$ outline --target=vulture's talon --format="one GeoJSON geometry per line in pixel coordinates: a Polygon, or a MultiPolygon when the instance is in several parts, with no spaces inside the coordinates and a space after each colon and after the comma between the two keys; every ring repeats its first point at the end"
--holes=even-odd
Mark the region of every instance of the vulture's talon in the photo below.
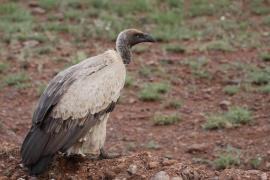
{"type": "Polygon", "coordinates": [[[105,159],[113,159],[121,157],[121,154],[112,154],[108,153],[103,149],[101,149],[100,152],[99,158],[100,160],[105,159]]]}

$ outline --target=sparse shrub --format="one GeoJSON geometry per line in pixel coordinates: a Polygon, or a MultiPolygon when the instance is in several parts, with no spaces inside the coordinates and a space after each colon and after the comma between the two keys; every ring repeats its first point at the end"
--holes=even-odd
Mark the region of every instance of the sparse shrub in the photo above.
{"type": "Polygon", "coordinates": [[[37,88],[37,96],[41,96],[47,86],[46,84],[39,84],[37,88]]]}
{"type": "Polygon", "coordinates": [[[150,140],[146,145],[146,148],[156,150],[156,149],[160,149],[160,145],[155,141],[154,140],[150,140]]]}
{"type": "Polygon", "coordinates": [[[172,100],[168,103],[168,107],[171,108],[177,109],[182,107],[183,103],[181,100],[172,100]]]}
{"type": "Polygon", "coordinates": [[[270,15],[266,16],[263,18],[262,24],[268,26],[270,26],[270,15]]]}
{"type": "Polygon", "coordinates": [[[150,76],[152,73],[151,69],[148,67],[144,66],[139,69],[139,74],[145,77],[150,77],[150,76]]]}
{"type": "Polygon", "coordinates": [[[9,66],[7,63],[0,63],[0,73],[2,73],[6,71],[9,66]]]}
{"type": "Polygon", "coordinates": [[[270,83],[270,72],[268,72],[264,70],[259,70],[251,72],[249,74],[249,81],[254,84],[260,85],[267,84],[269,81],[270,83]]]}
{"type": "Polygon", "coordinates": [[[212,115],[208,117],[206,122],[203,126],[203,128],[210,130],[216,129],[227,128],[231,127],[233,126],[231,122],[222,115],[212,115]]]}
{"type": "Polygon", "coordinates": [[[227,94],[232,96],[233,95],[234,95],[239,92],[239,88],[240,90],[239,86],[227,86],[225,87],[224,87],[223,91],[227,94]]]}
{"type": "Polygon", "coordinates": [[[229,52],[234,51],[234,49],[230,43],[226,41],[222,40],[215,40],[217,41],[213,41],[206,44],[205,47],[204,47],[200,50],[213,50],[218,51],[229,52]]]}
{"type": "Polygon", "coordinates": [[[229,144],[224,152],[222,153],[218,155],[218,156],[213,162],[214,167],[219,170],[232,167],[232,166],[236,166],[240,165],[240,157],[241,153],[239,149],[232,147],[229,144]]]}
{"type": "Polygon", "coordinates": [[[258,169],[262,162],[262,158],[258,156],[257,157],[250,159],[249,162],[252,168],[257,169],[258,169]]]}
{"type": "Polygon", "coordinates": [[[199,70],[204,66],[208,64],[209,60],[203,56],[199,57],[192,57],[184,60],[181,64],[187,65],[194,70],[199,70]]]}
{"type": "Polygon", "coordinates": [[[183,46],[175,44],[171,44],[171,45],[164,46],[164,49],[169,52],[178,53],[184,53],[186,50],[183,46]]]}
{"type": "Polygon", "coordinates": [[[270,53],[265,53],[267,52],[263,53],[260,55],[260,56],[262,60],[266,62],[270,61],[270,53]]]}
{"type": "Polygon", "coordinates": [[[208,71],[204,70],[197,70],[192,72],[196,77],[201,78],[207,79],[211,79],[212,76],[211,75],[208,71]]]}
{"type": "Polygon", "coordinates": [[[127,74],[125,81],[125,85],[126,87],[130,87],[133,86],[134,82],[134,80],[132,76],[128,75],[127,74]]]}
{"type": "Polygon", "coordinates": [[[209,116],[206,122],[203,126],[203,128],[211,130],[214,129],[228,128],[238,126],[242,124],[246,124],[250,122],[252,119],[250,111],[247,110],[247,109],[240,107],[232,107],[228,112],[220,114],[217,114],[209,116]]]}
{"type": "Polygon", "coordinates": [[[75,56],[72,57],[71,61],[71,65],[74,65],[80,63],[81,61],[86,59],[87,57],[87,55],[82,51],[78,51],[75,56]]]}
{"type": "Polygon", "coordinates": [[[48,10],[55,9],[59,6],[61,1],[59,0],[38,0],[38,3],[40,7],[45,9],[48,10]]]}
{"type": "Polygon", "coordinates": [[[158,113],[154,115],[153,120],[154,125],[169,125],[177,123],[177,122],[181,121],[181,118],[179,114],[161,115],[163,114],[158,113]]]}
{"type": "Polygon", "coordinates": [[[139,93],[139,99],[143,100],[144,101],[156,101],[161,99],[161,94],[163,94],[167,93],[169,89],[169,85],[165,83],[147,83],[149,84],[145,84],[143,88],[139,93]]]}
{"type": "Polygon", "coordinates": [[[215,168],[219,170],[228,168],[235,165],[239,165],[240,164],[239,159],[230,154],[220,154],[218,158],[214,160],[214,164],[215,168]]]}
{"type": "Polygon", "coordinates": [[[230,109],[225,115],[228,120],[232,123],[237,125],[238,124],[245,124],[251,121],[251,115],[250,111],[247,110],[247,109],[240,107],[234,107],[230,109]]]}
{"type": "Polygon", "coordinates": [[[28,82],[29,78],[26,73],[17,73],[15,74],[10,74],[4,79],[6,84],[10,86],[15,86],[19,88],[24,86],[23,85],[26,83],[27,80],[28,82]]]}
{"type": "Polygon", "coordinates": [[[270,84],[263,86],[259,88],[259,92],[266,93],[264,94],[269,94],[270,92],[270,84]]]}

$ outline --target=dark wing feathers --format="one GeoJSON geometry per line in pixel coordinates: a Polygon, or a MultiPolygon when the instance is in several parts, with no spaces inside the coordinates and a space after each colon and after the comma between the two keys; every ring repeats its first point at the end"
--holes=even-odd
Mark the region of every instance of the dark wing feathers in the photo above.
{"type": "Polygon", "coordinates": [[[55,105],[56,105],[59,100],[61,97],[66,91],[69,86],[73,83],[75,79],[72,75],[74,74],[75,69],[72,71],[70,71],[62,75],[62,74],[57,75],[49,84],[40,98],[39,103],[38,101],[38,106],[34,113],[33,118],[33,123],[38,124],[39,124],[44,120],[46,115],[47,115],[49,110],[55,105]]]}

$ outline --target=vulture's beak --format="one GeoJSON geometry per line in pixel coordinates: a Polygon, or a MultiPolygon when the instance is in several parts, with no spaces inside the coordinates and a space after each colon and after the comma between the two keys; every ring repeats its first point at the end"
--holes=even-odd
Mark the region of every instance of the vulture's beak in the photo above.
{"type": "Polygon", "coordinates": [[[150,34],[146,34],[145,32],[144,37],[144,41],[147,42],[156,42],[156,41],[150,34]]]}

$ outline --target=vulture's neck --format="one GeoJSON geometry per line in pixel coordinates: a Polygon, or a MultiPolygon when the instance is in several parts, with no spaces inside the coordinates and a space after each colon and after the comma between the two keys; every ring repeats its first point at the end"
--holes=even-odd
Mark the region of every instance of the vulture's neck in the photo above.
{"type": "Polygon", "coordinates": [[[116,49],[119,54],[120,55],[122,59],[124,64],[129,64],[131,60],[131,48],[125,40],[125,38],[120,36],[120,37],[117,38],[116,45],[116,49]]]}

